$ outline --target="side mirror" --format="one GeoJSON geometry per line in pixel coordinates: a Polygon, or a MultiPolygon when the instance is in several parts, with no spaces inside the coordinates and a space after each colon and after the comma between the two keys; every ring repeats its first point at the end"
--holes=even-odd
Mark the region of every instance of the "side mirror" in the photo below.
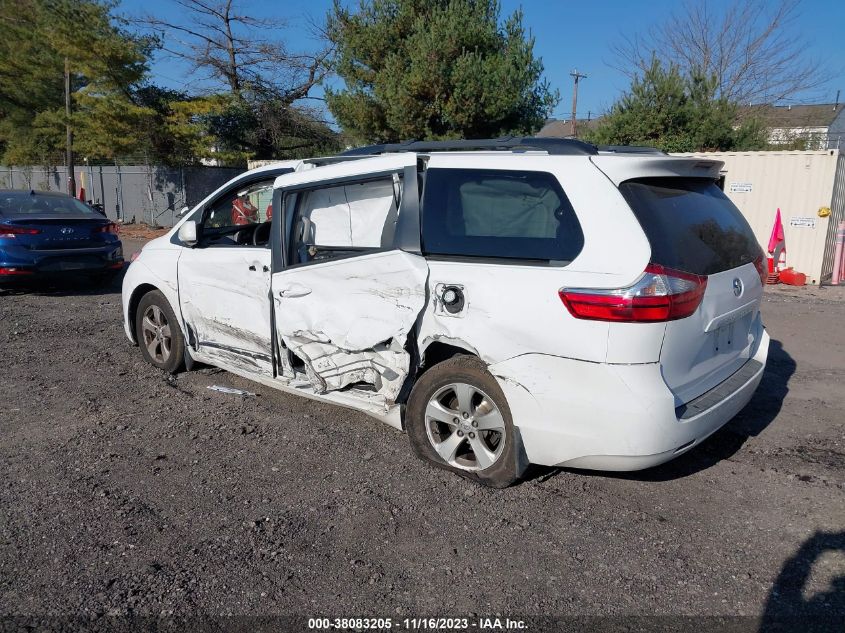
{"type": "Polygon", "coordinates": [[[181,217],[183,216],[190,211],[190,207],[186,206],[185,206],[178,212],[177,217],[181,217]]]}
{"type": "Polygon", "coordinates": [[[183,223],[178,230],[178,239],[184,244],[190,247],[194,246],[197,242],[197,225],[195,221],[190,220],[183,223]]]}

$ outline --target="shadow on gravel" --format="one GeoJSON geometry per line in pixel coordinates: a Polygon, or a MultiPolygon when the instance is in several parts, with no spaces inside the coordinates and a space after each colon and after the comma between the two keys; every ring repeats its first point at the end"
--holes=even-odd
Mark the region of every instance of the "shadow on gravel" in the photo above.
{"type": "MultiPolygon", "coordinates": [[[[788,384],[797,367],[795,360],[788,354],[779,340],[771,339],[767,364],[761,383],[748,405],[732,420],[700,445],[681,456],[665,464],[647,470],[630,472],[576,471],[580,474],[643,481],[667,481],[682,478],[707,469],[715,464],[736,454],[750,437],[759,435],[778,416],[789,389],[788,384]]],[[[559,473],[563,469],[533,466],[524,475],[524,481],[536,480],[545,481],[559,473]]]]}
{"type": "Polygon", "coordinates": [[[834,577],[826,590],[806,596],[805,592],[815,565],[824,554],[832,552],[845,557],[845,532],[831,533],[815,532],[783,566],[769,593],[759,629],[761,633],[796,631],[842,631],[845,618],[845,573],[834,577]]]}
{"type": "Polygon", "coordinates": [[[109,279],[99,279],[87,277],[46,278],[23,282],[19,281],[13,284],[0,287],[0,296],[30,295],[43,296],[96,296],[120,293],[123,276],[125,268],[109,279]]]}

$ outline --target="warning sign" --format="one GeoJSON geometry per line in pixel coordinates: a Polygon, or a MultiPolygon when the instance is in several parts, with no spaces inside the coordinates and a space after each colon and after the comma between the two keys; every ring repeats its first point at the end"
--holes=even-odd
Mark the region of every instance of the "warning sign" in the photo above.
{"type": "Polygon", "coordinates": [[[731,182],[729,186],[729,191],[733,193],[746,193],[751,192],[753,187],[752,183],[746,182],[731,182]]]}
{"type": "Polygon", "coordinates": [[[794,216],[790,220],[790,226],[797,227],[812,228],[816,228],[816,218],[812,217],[794,216]]]}

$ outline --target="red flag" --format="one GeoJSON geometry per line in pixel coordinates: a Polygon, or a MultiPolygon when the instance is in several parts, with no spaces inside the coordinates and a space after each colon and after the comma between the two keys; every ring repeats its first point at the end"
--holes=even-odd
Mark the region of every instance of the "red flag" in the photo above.
{"type": "Polygon", "coordinates": [[[769,253],[774,253],[779,244],[784,242],[783,249],[785,252],[785,239],[781,216],[781,212],[778,207],[776,214],[775,222],[771,234],[767,249],[769,253]]]}

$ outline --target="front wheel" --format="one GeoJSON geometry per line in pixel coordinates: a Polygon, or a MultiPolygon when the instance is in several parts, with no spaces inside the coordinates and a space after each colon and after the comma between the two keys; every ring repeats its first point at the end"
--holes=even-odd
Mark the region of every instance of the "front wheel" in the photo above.
{"type": "Polygon", "coordinates": [[[160,291],[154,290],[141,297],[135,317],[136,338],[139,344],[143,357],[152,365],[170,373],[174,373],[182,367],[184,356],[184,339],[178,322],[169,303],[160,291]]]}
{"type": "Polygon", "coordinates": [[[512,422],[510,410],[501,388],[479,359],[471,356],[457,356],[435,366],[424,373],[414,386],[408,402],[406,420],[409,437],[413,449],[418,456],[439,466],[488,486],[499,488],[507,487],[521,476],[528,464],[512,422]]]}

